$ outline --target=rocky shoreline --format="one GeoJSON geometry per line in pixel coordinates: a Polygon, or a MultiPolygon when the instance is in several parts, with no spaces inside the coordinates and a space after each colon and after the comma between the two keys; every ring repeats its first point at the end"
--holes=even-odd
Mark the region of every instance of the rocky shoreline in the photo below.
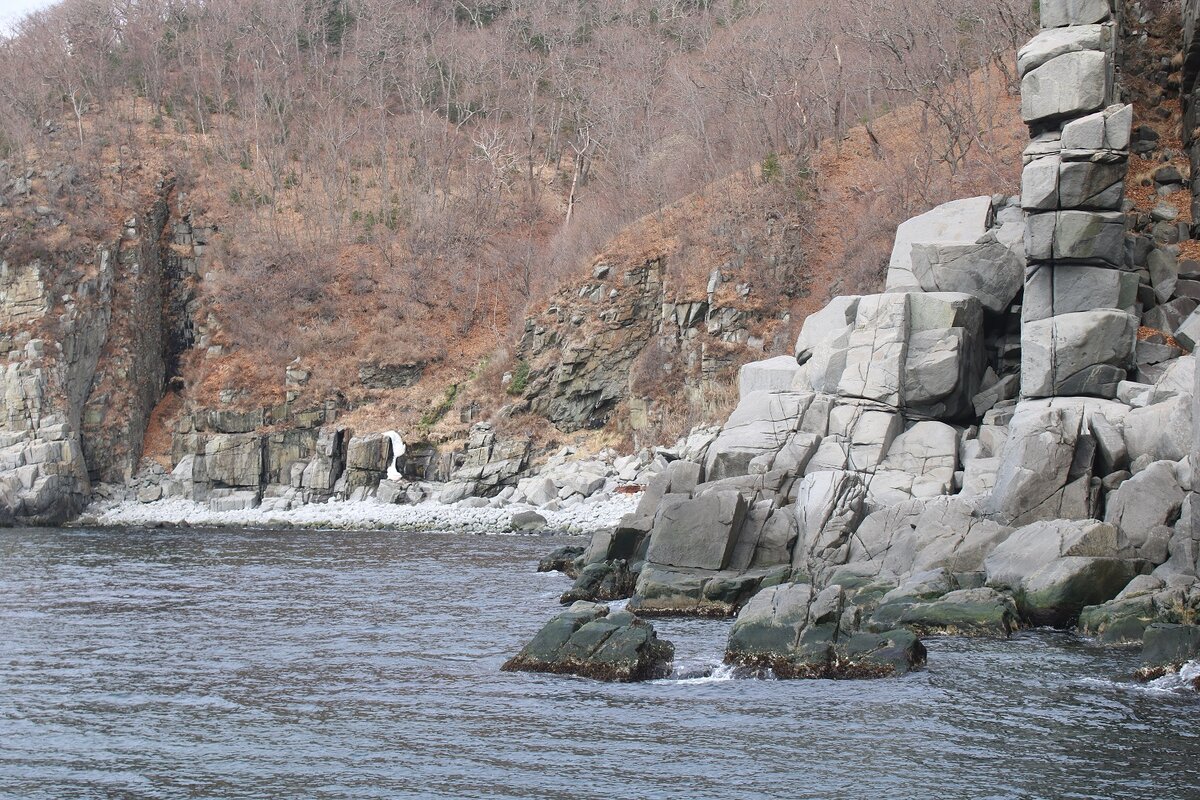
{"type": "MultiPolygon", "coordinates": [[[[598,533],[570,566],[579,577],[562,602],[629,598],[626,611],[639,616],[733,617],[725,661],[783,677],[885,677],[918,669],[926,657],[919,636],[953,635],[1007,638],[1017,628],[1074,629],[1104,645],[1142,645],[1143,679],[1156,679],[1200,657],[1200,508],[1197,344],[1200,340],[1200,262],[1184,257],[1181,244],[1197,231],[1177,213],[1185,186],[1177,169],[1158,166],[1138,177],[1129,173],[1130,153],[1151,154],[1120,80],[1125,56],[1149,41],[1138,28],[1154,18],[1135,5],[1046,0],[1040,4],[1042,29],[1019,53],[1023,121],[1030,127],[1020,196],[969,197],[939,206],[899,226],[883,293],[838,297],[805,321],[793,353],[742,367],[738,407],[698,456],[676,459],[652,478],[636,509],[610,533],[598,533]],[[1127,197],[1126,180],[1153,187],[1153,211],[1127,197]]],[[[1187,10],[1181,80],[1188,91],[1200,94],[1200,43],[1192,43],[1197,5],[1187,10]]]]}
{"type": "Polygon", "coordinates": [[[622,517],[636,506],[636,495],[618,495],[560,510],[536,509],[532,506],[517,504],[500,508],[440,503],[429,501],[416,505],[389,505],[370,499],[311,503],[284,510],[245,509],[217,511],[204,504],[182,498],[167,499],[148,503],[122,501],[93,503],[72,525],[82,527],[242,527],[264,529],[362,529],[408,531],[439,531],[488,534],[551,532],[585,535],[612,529],[622,517]],[[540,520],[529,521],[529,513],[535,514],[540,520]]]}

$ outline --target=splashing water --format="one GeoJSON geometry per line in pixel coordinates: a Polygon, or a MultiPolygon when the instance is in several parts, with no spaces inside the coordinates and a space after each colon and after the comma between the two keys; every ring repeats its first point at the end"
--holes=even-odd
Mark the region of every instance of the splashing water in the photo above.
{"type": "Polygon", "coordinates": [[[1147,686],[1157,689],[1176,691],[1200,691],[1200,660],[1193,660],[1184,663],[1178,672],[1168,674],[1148,682],[1147,686]]]}

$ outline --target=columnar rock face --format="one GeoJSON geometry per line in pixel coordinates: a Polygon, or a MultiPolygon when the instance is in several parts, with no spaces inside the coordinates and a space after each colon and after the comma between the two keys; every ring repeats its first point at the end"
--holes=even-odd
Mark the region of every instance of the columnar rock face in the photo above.
{"type": "MultiPolygon", "coordinates": [[[[1200,38],[1197,34],[1200,21],[1200,0],[1183,0],[1182,6],[1183,18],[1183,51],[1184,59],[1181,86],[1181,95],[1184,114],[1182,129],[1182,140],[1190,158],[1192,175],[1200,175],[1200,128],[1197,124],[1200,111],[1200,38]]],[[[1191,187],[1193,220],[1200,220],[1200,186],[1193,180],[1191,187]]]]}
{"type": "Polygon", "coordinates": [[[1132,120],[1132,106],[1114,105],[1117,22],[1106,0],[1057,0],[1041,5],[1042,30],[1019,51],[1023,119],[1030,127],[1033,142],[1025,150],[1021,202],[1026,214],[1025,251],[1027,263],[1023,304],[1021,394],[1030,398],[1083,395],[1112,398],[1135,364],[1137,275],[1126,271],[1125,218],[1121,211],[1132,120]]]}

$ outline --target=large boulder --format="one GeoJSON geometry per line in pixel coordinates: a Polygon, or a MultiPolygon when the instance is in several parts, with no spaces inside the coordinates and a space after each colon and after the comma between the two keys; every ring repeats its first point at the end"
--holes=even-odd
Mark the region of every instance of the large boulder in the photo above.
{"type": "Polygon", "coordinates": [[[968,413],[982,377],[982,307],[978,299],[968,294],[949,292],[900,292],[859,297],[855,321],[847,332],[822,344],[811,361],[807,372],[813,388],[848,398],[856,398],[910,411],[916,417],[952,418],[968,413]]]}
{"type": "Polygon", "coordinates": [[[1110,98],[1109,73],[1109,55],[1105,52],[1094,49],[1063,53],[1026,72],[1021,80],[1021,118],[1028,124],[1042,123],[1085,114],[1102,109],[1110,98]]]}
{"type": "Polygon", "coordinates": [[[1001,454],[995,485],[985,510],[1003,524],[1018,526],[1038,520],[1061,519],[1082,519],[1095,516],[1096,493],[1091,483],[1095,443],[1086,427],[1087,410],[1080,406],[1039,403],[1021,403],[1010,422],[1010,431],[1001,454]]]}
{"type": "Polygon", "coordinates": [[[856,318],[859,295],[834,297],[823,309],[807,316],[804,321],[795,346],[796,363],[803,365],[811,359],[816,349],[823,343],[847,331],[856,318]]]}
{"type": "Polygon", "coordinates": [[[1018,627],[1017,608],[1011,596],[986,587],[951,591],[932,601],[892,604],[887,602],[878,609],[872,619],[872,627],[892,628],[898,626],[908,629],[920,636],[937,635],[970,636],[994,636],[1007,638],[1018,627]]]}
{"type": "Polygon", "coordinates": [[[1182,663],[1200,656],[1200,626],[1192,624],[1155,623],[1146,629],[1143,640],[1142,659],[1147,666],[1168,667],[1178,668],[1182,663]]]}
{"type": "Polygon", "coordinates": [[[1118,309],[1131,312],[1136,304],[1138,283],[1137,273],[1084,264],[1041,264],[1031,266],[1027,275],[1022,305],[1022,322],[1027,324],[1059,315],[1090,311],[1094,309],[1118,309]]]}
{"type": "Polygon", "coordinates": [[[1112,599],[1137,575],[1148,567],[1140,561],[1124,536],[1113,525],[1093,520],[1053,520],[1033,523],[1015,531],[986,558],[984,564],[989,586],[1014,592],[1021,615],[1033,624],[1064,627],[1074,623],[1085,606],[1096,605],[1112,599]]]}
{"type": "Polygon", "coordinates": [[[719,618],[733,616],[765,583],[779,583],[786,575],[787,567],[770,570],[754,570],[742,572],[662,567],[646,563],[638,576],[634,592],[627,606],[628,610],[647,616],[685,616],[719,618]]]}
{"type": "Polygon", "coordinates": [[[1051,563],[1067,557],[1104,558],[1133,558],[1135,554],[1122,534],[1110,524],[1093,520],[1066,520],[1056,519],[1031,523],[1014,531],[985,558],[983,566],[987,574],[988,584],[997,588],[1016,591],[1022,588],[1029,577],[1051,563]]]}
{"type": "Polygon", "coordinates": [[[1155,623],[1182,623],[1195,613],[1195,607],[1200,599],[1200,589],[1195,582],[1173,581],[1170,586],[1162,579],[1153,575],[1138,575],[1115,598],[1102,604],[1085,607],[1080,615],[1079,626],[1081,632],[1098,638],[1104,644],[1125,644],[1142,642],[1146,628],[1155,623]]]}
{"type": "Polygon", "coordinates": [[[744,398],[753,391],[786,391],[791,390],[801,368],[795,357],[787,356],[778,356],[769,359],[748,363],[740,367],[738,381],[739,397],[744,398]]]}
{"type": "Polygon", "coordinates": [[[814,397],[811,392],[773,391],[751,391],[744,396],[726,422],[717,438],[709,448],[705,473],[710,481],[747,474],[750,469],[750,462],[758,457],[777,453],[791,440],[814,397]]]}
{"type": "Polygon", "coordinates": [[[1159,461],[1153,463],[1123,483],[1114,491],[1109,493],[1106,501],[1105,520],[1119,529],[1135,547],[1141,548],[1146,543],[1149,532],[1157,526],[1172,525],[1178,520],[1185,495],[1177,480],[1175,465],[1171,462],[1159,461]]]}
{"type": "Polygon", "coordinates": [[[914,244],[973,244],[986,233],[992,218],[992,204],[989,195],[951,201],[900,224],[897,229],[887,275],[886,287],[889,291],[921,288],[921,284],[912,271],[912,249],[914,244]]]}
{"type": "Polygon", "coordinates": [[[210,436],[204,446],[203,466],[204,476],[215,485],[230,487],[258,487],[262,485],[264,464],[262,437],[256,434],[215,434],[210,436]]]}
{"type": "Polygon", "coordinates": [[[591,601],[599,601],[618,600],[630,597],[633,593],[637,576],[631,572],[626,561],[621,558],[585,565],[578,573],[575,583],[560,598],[561,603],[570,604],[580,600],[591,601]]]}
{"type": "Polygon", "coordinates": [[[919,421],[894,439],[870,481],[868,498],[871,505],[876,508],[890,506],[911,498],[926,498],[951,494],[954,489],[954,476],[958,466],[959,433],[954,427],[937,421],[919,421]]]}
{"type": "Polygon", "coordinates": [[[987,310],[998,313],[1005,310],[1023,286],[1025,261],[1010,248],[992,238],[985,237],[980,242],[965,244],[916,244],[912,245],[911,266],[913,275],[922,289],[929,292],[954,292],[970,294],[978,298],[987,310]]]}
{"type": "Polygon", "coordinates": [[[1108,21],[1112,17],[1111,0],[1042,0],[1039,4],[1040,23],[1043,29],[1069,26],[1087,25],[1108,21]]]}
{"type": "Polygon", "coordinates": [[[984,558],[1011,533],[1012,529],[981,516],[976,502],[955,495],[927,500],[912,500],[874,512],[864,519],[850,542],[848,562],[870,567],[870,574],[889,580],[899,580],[918,572],[943,569],[957,575],[982,571],[984,558]]]}
{"type": "Polygon", "coordinates": [[[629,612],[610,613],[607,606],[580,601],[548,622],[521,651],[502,666],[503,671],[522,671],[570,674],[607,681],[631,682],[665,677],[670,674],[675,647],[666,641],[658,639],[652,626],[629,612]]]}
{"type": "Polygon", "coordinates": [[[730,489],[712,491],[696,498],[670,494],[663,499],[645,558],[650,563],[669,567],[720,570],[727,566],[747,509],[745,500],[739,491],[730,489]]]}
{"type": "Polygon", "coordinates": [[[1144,568],[1143,564],[1127,558],[1083,557],[1063,557],[1041,568],[1025,579],[1021,591],[1017,594],[1018,606],[1023,616],[1033,624],[1057,627],[1067,627],[1075,623],[1085,607],[1105,602],[1113,598],[1144,568]]]}
{"type": "Polygon", "coordinates": [[[1018,50],[1018,75],[1022,77],[1029,72],[1056,57],[1069,52],[1106,50],[1111,44],[1112,29],[1098,24],[1074,25],[1064,28],[1043,30],[1018,50]]]}
{"type": "Polygon", "coordinates": [[[797,485],[794,511],[797,524],[798,538],[794,549],[793,566],[797,573],[811,576],[824,571],[831,566],[845,563],[852,535],[863,518],[867,487],[859,474],[848,471],[822,471],[809,474],[797,485]]]}
{"type": "Polygon", "coordinates": [[[1145,457],[1153,461],[1180,461],[1192,453],[1193,421],[1192,399],[1185,396],[1175,396],[1145,407],[1132,409],[1124,418],[1124,436],[1129,458],[1132,462],[1145,457]]]}

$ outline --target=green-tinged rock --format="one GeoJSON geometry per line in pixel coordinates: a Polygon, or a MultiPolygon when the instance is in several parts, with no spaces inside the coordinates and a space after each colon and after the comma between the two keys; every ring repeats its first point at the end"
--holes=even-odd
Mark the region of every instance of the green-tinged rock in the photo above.
{"type": "Polygon", "coordinates": [[[674,652],[674,645],[664,640],[659,640],[652,626],[626,611],[609,614],[607,606],[584,602],[579,602],[549,621],[519,653],[502,666],[503,671],[524,671],[574,675],[608,681],[629,682],[661,678],[670,674],[674,652]]]}
{"type": "Polygon", "coordinates": [[[1148,626],[1160,618],[1152,595],[1141,595],[1136,597],[1120,598],[1101,604],[1085,607],[1081,612],[1078,625],[1080,632],[1095,637],[1101,642],[1107,644],[1129,644],[1141,642],[1148,626]]]}
{"type": "Polygon", "coordinates": [[[1080,556],[1070,556],[1055,560],[1026,578],[1017,594],[1018,606],[1022,616],[1034,625],[1068,627],[1076,621],[1084,607],[1102,603],[1115,597],[1143,568],[1145,564],[1130,559],[1080,556]]]}
{"type": "Polygon", "coordinates": [[[727,663],[773,672],[778,678],[864,678],[903,674],[925,662],[925,649],[910,631],[887,631],[876,634],[857,632],[857,612],[846,604],[845,594],[840,586],[832,585],[817,593],[809,584],[790,583],[764,589],[750,600],[738,615],[728,641],[725,658],[727,663]]]}
{"type": "Polygon", "coordinates": [[[1147,667],[1175,667],[1200,655],[1200,626],[1162,623],[1156,623],[1147,627],[1143,638],[1142,661],[1147,667]]]}
{"type": "Polygon", "coordinates": [[[633,592],[637,576],[630,571],[625,559],[615,559],[585,566],[579,573],[573,586],[561,596],[560,603],[569,604],[578,601],[604,601],[628,598],[633,592]]]}
{"type": "Polygon", "coordinates": [[[585,548],[581,546],[567,545],[556,549],[539,561],[537,572],[545,572],[559,571],[573,578],[578,577],[578,570],[574,561],[584,553],[585,548]]]}
{"type": "Polygon", "coordinates": [[[933,602],[912,604],[903,609],[895,624],[921,635],[991,636],[1008,637],[1018,626],[1016,605],[1011,597],[988,588],[976,588],[951,592],[933,602]]]}
{"type": "Polygon", "coordinates": [[[900,620],[915,603],[904,600],[884,604],[877,607],[868,619],[865,627],[870,631],[875,632],[896,629],[900,624],[900,620]]]}
{"type": "Polygon", "coordinates": [[[704,616],[733,616],[759,589],[762,579],[761,575],[751,574],[734,575],[730,574],[718,574],[710,579],[704,584],[701,601],[699,607],[704,616]]]}
{"type": "Polygon", "coordinates": [[[837,664],[833,665],[831,677],[882,677],[905,674],[926,664],[927,650],[915,634],[906,630],[894,630],[880,633],[857,633],[844,643],[845,656],[837,664]]]}
{"type": "Polygon", "coordinates": [[[704,584],[711,572],[702,573],[698,571],[669,569],[647,564],[643,568],[636,585],[635,592],[628,605],[629,610],[644,616],[681,616],[698,615],[700,600],[704,584]]]}
{"type": "Polygon", "coordinates": [[[777,582],[781,577],[781,568],[761,569],[746,572],[718,571],[695,569],[674,569],[648,563],[643,566],[628,606],[629,610],[644,616],[691,616],[717,618],[734,616],[760,588],[765,578],[769,577],[777,582]]]}

